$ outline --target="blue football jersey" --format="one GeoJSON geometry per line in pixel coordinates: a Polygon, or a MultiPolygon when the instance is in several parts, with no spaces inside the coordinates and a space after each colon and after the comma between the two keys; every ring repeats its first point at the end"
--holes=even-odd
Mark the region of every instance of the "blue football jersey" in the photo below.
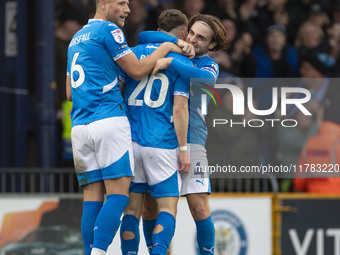
{"type": "Polygon", "coordinates": [[[119,67],[115,61],[127,54],[131,53],[131,49],[127,45],[123,32],[117,25],[109,21],[97,20],[92,19],[79,31],[74,36],[69,45],[68,51],[67,72],[70,78],[72,95],[73,107],[71,112],[72,126],[87,124],[102,119],[117,116],[124,116],[126,115],[122,97],[119,88],[119,67]]]}
{"type": "MultiPolygon", "coordinates": [[[[173,121],[173,113],[174,95],[180,95],[189,98],[189,81],[184,78],[177,72],[169,69],[161,70],[157,75],[143,77],[145,78],[140,81],[136,81],[123,72],[121,78],[126,85],[124,95],[124,101],[127,106],[127,115],[131,126],[132,140],[143,146],[167,149],[173,149],[178,147],[178,143],[173,121]]],[[[151,54],[160,44],[143,44],[132,48],[138,59],[143,58],[151,54]]],[[[189,65],[193,65],[191,61],[182,55],[174,53],[170,53],[165,57],[172,57],[189,65]]]]}
{"type": "MultiPolygon", "coordinates": [[[[204,146],[207,138],[207,129],[204,117],[201,112],[201,95],[206,93],[201,88],[208,89],[203,85],[205,82],[210,86],[214,87],[214,86],[219,74],[219,66],[215,61],[206,54],[205,56],[195,57],[192,60],[195,67],[199,68],[199,70],[190,66],[186,66],[176,61],[172,61],[169,69],[175,70],[187,79],[194,79],[199,82],[201,78],[203,82],[192,83],[190,87],[190,98],[189,111],[190,117],[189,122],[188,143],[200,144],[204,146]]],[[[146,43],[155,42],[160,43],[168,41],[175,43],[179,39],[164,33],[153,31],[144,31],[139,34],[138,38],[141,43],[146,43]]],[[[207,97],[207,103],[209,103],[210,97],[207,97]]]]}
{"type": "MultiPolygon", "coordinates": [[[[198,84],[192,83],[190,90],[190,94],[189,115],[190,117],[189,122],[189,126],[188,143],[199,144],[204,146],[207,138],[207,128],[204,117],[201,112],[202,108],[201,95],[207,93],[202,90],[202,84],[198,84]]],[[[199,57],[195,57],[192,59],[194,66],[202,70],[210,72],[216,80],[219,74],[219,68],[217,63],[211,58],[207,55],[199,57]]],[[[209,103],[210,97],[209,95],[207,98],[207,104],[209,103]]],[[[213,87],[215,85],[209,84],[213,87]]],[[[196,78],[195,76],[190,78],[196,78]]],[[[208,88],[204,88],[208,90],[208,88]]],[[[204,79],[201,80],[204,81],[204,79]]]]}

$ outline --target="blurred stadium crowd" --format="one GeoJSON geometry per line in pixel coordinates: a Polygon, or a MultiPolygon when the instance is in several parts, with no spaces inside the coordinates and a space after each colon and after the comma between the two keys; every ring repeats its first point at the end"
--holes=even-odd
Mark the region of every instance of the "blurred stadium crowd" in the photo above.
{"type": "MultiPolygon", "coordinates": [[[[220,52],[213,56],[220,64],[220,68],[224,71],[240,77],[299,77],[298,60],[305,55],[313,53],[324,53],[332,57],[326,67],[322,71],[333,77],[339,77],[339,63],[338,57],[339,53],[340,27],[340,2],[336,0],[325,0],[321,1],[311,0],[188,0],[181,1],[174,0],[130,0],[130,12],[124,30],[129,45],[134,46],[138,44],[138,34],[143,30],[157,30],[157,17],[162,10],[169,8],[175,8],[184,12],[189,19],[198,12],[215,15],[220,18],[226,28],[231,46],[227,51],[220,52]],[[274,53],[281,50],[282,54],[274,53]]],[[[94,15],[95,7],[95,0],[56,0],[56,26],[66,22],[82,25],[87,23],[87,19],[94,15]]],[[[69,32],[70,37],[72,33],[72,27],[68,26],[69,32]]]]}

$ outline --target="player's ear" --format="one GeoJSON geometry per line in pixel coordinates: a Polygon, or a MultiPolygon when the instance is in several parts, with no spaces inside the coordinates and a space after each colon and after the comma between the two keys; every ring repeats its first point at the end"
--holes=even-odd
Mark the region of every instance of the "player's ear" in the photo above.
{"type": "Polygon", "coordinates": [[[161,29],[159,28],[157,28],[157,30],[159,33],[161,29]]]}
{"type": "Polygon", "coordinates": [[[106,6],[107,0],[99,0],[99,4],[102,10],[105,11],[106,11],[106,6]]]}
{"type": "Polygon", "coordinates": [[[209,50],[211,51],[217,44],[217,42],[211,42],[209,45],[209,50]]]}
{"type": "Polygon", "coordinates": [[[184,27],[181,32],[181,39],[184,40],[185,40],[187,35],[187,31],[186,27],[184,27]]]}

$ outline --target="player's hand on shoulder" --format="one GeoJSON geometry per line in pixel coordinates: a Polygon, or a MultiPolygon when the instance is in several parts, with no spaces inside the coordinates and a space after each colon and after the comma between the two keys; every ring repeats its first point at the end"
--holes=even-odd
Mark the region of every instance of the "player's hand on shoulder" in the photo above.
{"type": "Polygon", "coordinates": [[[152,75],[156,75],[159,71],[165,69],[169,67],[173,59],[172,57],[170,58],[164,58],[157,60],[157,61],[151,73],[152,75]]]}
{"type": "Polygon", "coordinates": [[[177,170],[181,173],[188,173],[190,169],[190,160],[188,152],[185,150],[180,150],[179,153],[179,170],[177,170]]]}
{"type": "Polygon", "coordinates": [[[195,52],[194,47],[190,44],[180,39],[179,38],[176,44],[182,49],[182,52],[183,54],[191,59],[195,56],[195,52]]]}

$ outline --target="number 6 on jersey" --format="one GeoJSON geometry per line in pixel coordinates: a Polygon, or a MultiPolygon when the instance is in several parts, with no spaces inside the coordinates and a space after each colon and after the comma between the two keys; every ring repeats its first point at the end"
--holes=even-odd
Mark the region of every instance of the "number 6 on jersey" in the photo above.
{"type": "Polygon", "coordinates": [[[77,64],[76,63],[77,60],[79,56],[79,52],[76,52],[73,57],[72,61],[71,70],[71,75],[70,73],[71,79],[71,86],[74,88],[76,88],[83,84],[83,83],[85,80],[85,74],[84,70],[81,65],[77,64]],[[76,70],[79,74],[79,77],[75,82],[74,77],[74,73],[76,70]]]}

